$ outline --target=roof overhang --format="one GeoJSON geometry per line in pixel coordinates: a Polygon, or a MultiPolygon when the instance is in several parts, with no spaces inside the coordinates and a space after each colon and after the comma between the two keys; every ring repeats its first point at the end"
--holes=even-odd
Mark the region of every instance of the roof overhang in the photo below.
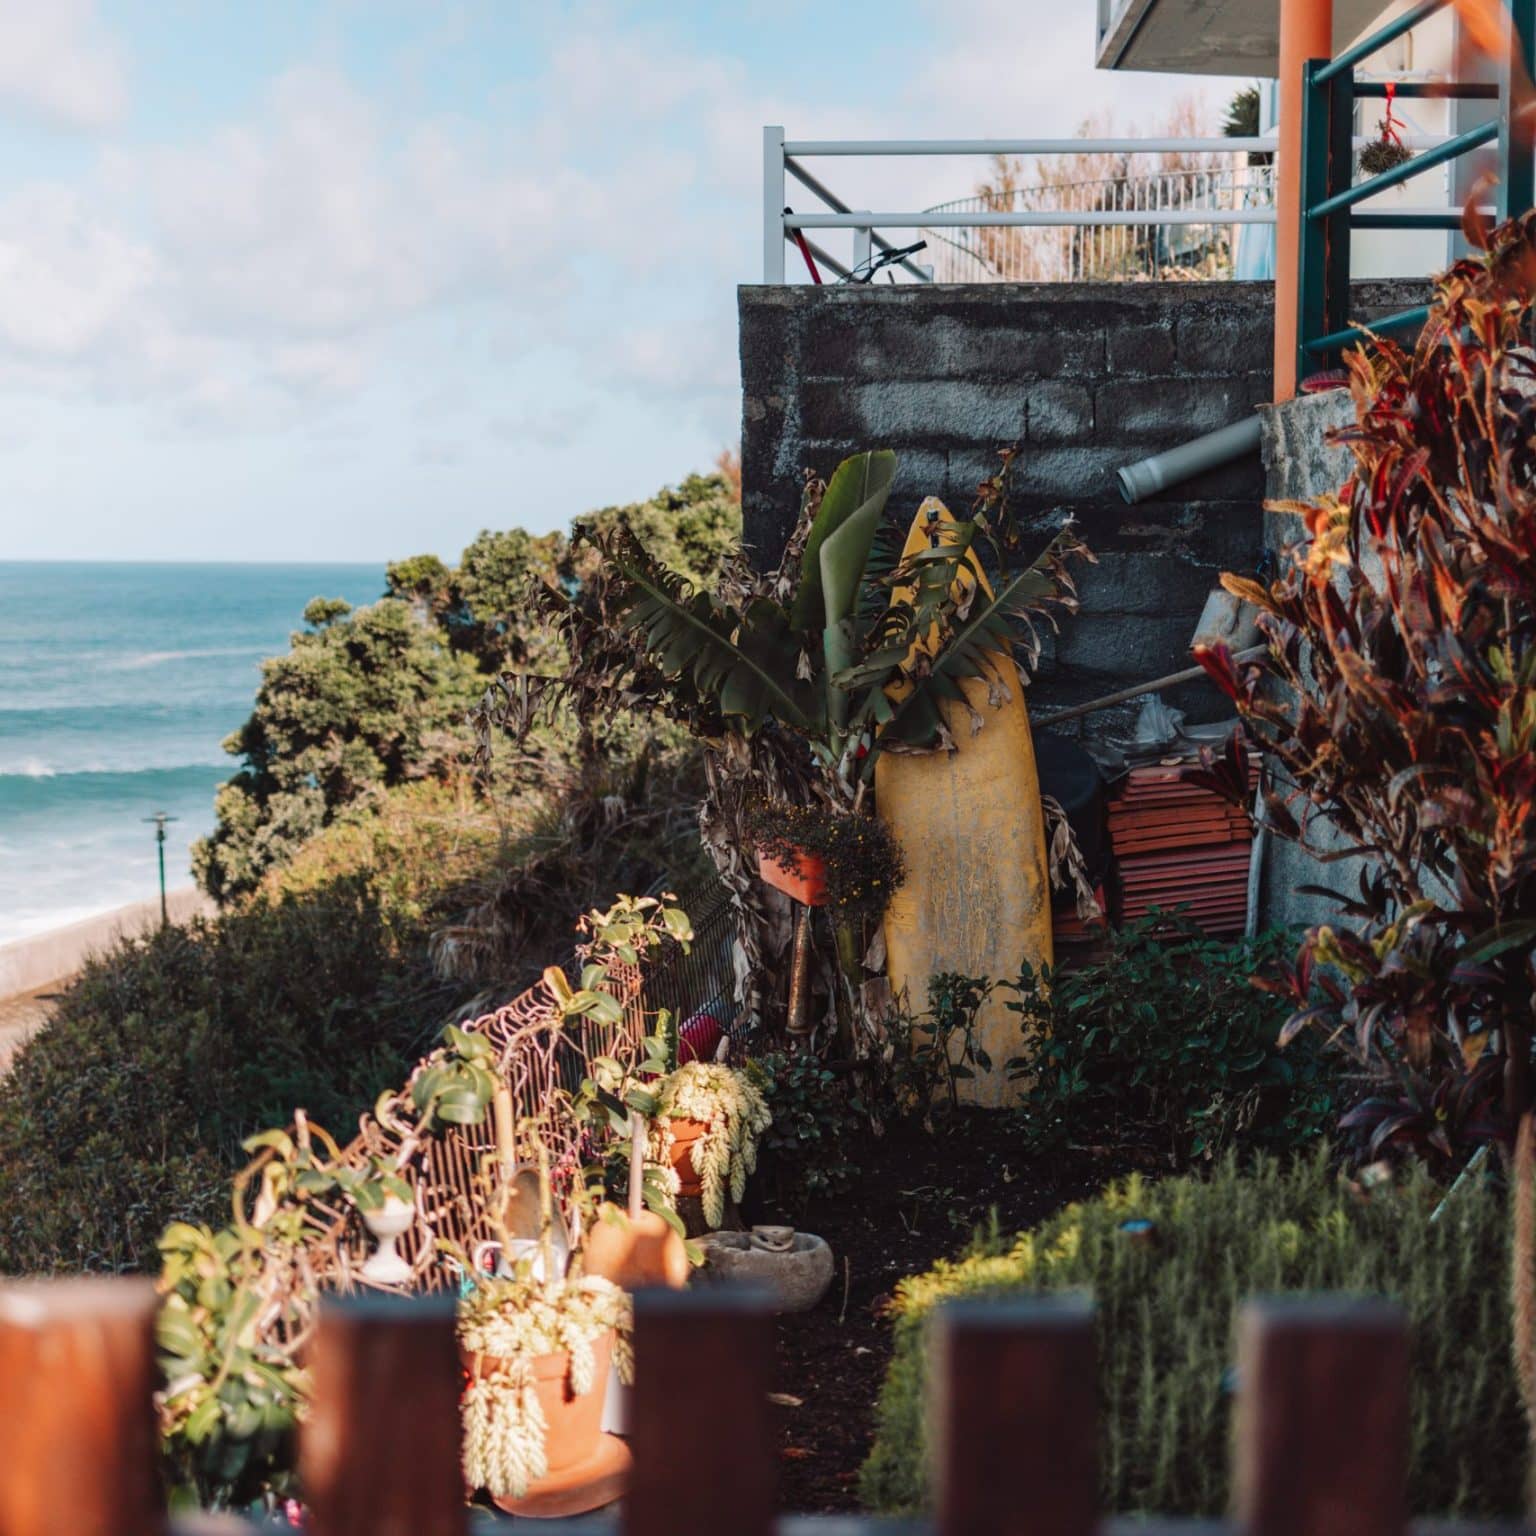
{"type": "MultiPolygon", "coordinates": [[[[1272,77],[1278,73],[1278,5],[1275,0],[1101,0],[1101,15],[1108,14],[1101,31],[1097,61],[1099,68],[1177,73],[1272,77]]],[[[1385,0],[1334,0],[1335,53],[1359,36],[1386,7],[1385,0]]]]}

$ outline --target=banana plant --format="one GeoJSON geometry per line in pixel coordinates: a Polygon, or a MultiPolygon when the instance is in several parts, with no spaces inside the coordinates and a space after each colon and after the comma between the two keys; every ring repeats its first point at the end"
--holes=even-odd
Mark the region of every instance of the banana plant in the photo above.
{"type": "Polygon", "coordinates": [[[718,712],[726,727],[751,735],[770,721],[807,739],[825,771],[846,795],[870,775],[882,749],[925,750],[948,744],[942,706],[964,701],[963,680],[984,677],[997,700],[1010,685],[1003,662],[1018,645],[1039,653],[1032,617],[1053,604],[1071,608],[1076,600],[1065,561],[1082,548],[1069,532],[1059,533],[1033,562],[1019,570],[1001,570],[991,590],[979,578],[980,520],[945,521],[933,544],[906,561],[892,561],[880,544],[892,534],[884,515],[898,460],[892,451],[858,453],[842,462],[816,502],[808,503],[803,538],[791,546],[787,604],[770,595],[784,581],[763,581],[735,601],[694,589],[654,559],[627,530],[596,539],[605,560],[604,610],[610,621],[627,630],[665,685],[718,712]]]}

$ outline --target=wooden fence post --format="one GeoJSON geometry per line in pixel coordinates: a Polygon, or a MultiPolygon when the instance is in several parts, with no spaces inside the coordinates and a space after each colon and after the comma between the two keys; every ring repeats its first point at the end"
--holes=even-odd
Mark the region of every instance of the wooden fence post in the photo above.
{"type": "Polygon", "coordinates": [[[379,1294],[322,1303],[317,1330],[308,1357],[314,1386],[311,1413],[300,1439],[300,1475],[314,1536],[459,1536],[465,1525],[460,1423],[461,1372],[454,1332],[452,1298],[403,1299],[379,1294]]]}
{"type": "Polygon", "coordinates": [[[1408,1351],[1402,1311],[1387,1302],[1320,1297],[1250,1301],[1241,1312],[1238,1339],[1238,1384],[1234,1509],[1246,1536],[1399,1536],[1405,1525],[1408,1425],[1408,1351]]]}
{"type": "Polygon", "coordinates": [[[0,1420],[5,1425],[0,1455],[0,1533],[11,1536],[150,1536],[165,1525],[158,1470],[158,1434],[152,1397],[157,1384],[153,1336],[156,1297],[149,1281],[86,1278],[0,1285],[0,1420]]]}
{"type": "Polygon", "coordinates": [[[775,1518],[778,1453],[769,1400],[773,1359],[772,1311],[766,1298],[744,1286],[698,1291],[644,1290],[635,1297],[636,1385],[630,1420],[634,1461],[624,1515],[624,1536],[771,1536],[775,1518]]]}
{"type": "Polygon", "coordinates": [[[1098,1522],[1096,1418],[1097,1378],[1091,1302],[1086,1297],[1069,1295],[1014,1302],[960,1302],[943,1306],[934,1318],[929,1393],[929,1429],[939,1536],[1090,1536],[1098,1522]]]}

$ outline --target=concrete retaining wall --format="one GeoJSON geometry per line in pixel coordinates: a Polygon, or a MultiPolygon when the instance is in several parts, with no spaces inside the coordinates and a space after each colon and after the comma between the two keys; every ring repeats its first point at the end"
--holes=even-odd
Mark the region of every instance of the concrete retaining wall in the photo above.
{"type": "MultiPolygon", "coordinates": [[[[1351,397],[1342,390],[1261,409],[1262,451],[1269,500],[1307,500],[1338,488],[1349,477],[1353,462],[1348,450],[1327,443],[1327,432],[1354,421],[1351,397]]],[[[1258,905],[1261,927],[1278,924],[1307,926],[1340,920],[1337,905],[1326,897],[1300,891],[1300,886],[1315,885],[1346,894],[1356,893],[1364,861],[1353,856],[1323,863],[1291,842],[1269,837],[1264,847],[1258,905]]],[[[1264,513],[1265,544],[1279,569],[1289,550],[1305,540],[1305,529],[1296,515],[1264,513]]],[[[1309,829],[1312,840],[1327,848],[1341,850],[1344,843],[1320,820],[1309,829]]]]}
{"type": "MultiPolygon", "coordinates": [[[[66,980],[80,970],[90,957],[102,953],[123,937],[140,937],[158,928],[161,916],[159,899],[126,906],[31,937],[0,945],[0,1001],[66,980]]],[[[180,923],[198,915],[211,915],[216,911],[211,901],[196,888],[188,885],[167,894],[167,912],[172,923],[180,923]]]]}

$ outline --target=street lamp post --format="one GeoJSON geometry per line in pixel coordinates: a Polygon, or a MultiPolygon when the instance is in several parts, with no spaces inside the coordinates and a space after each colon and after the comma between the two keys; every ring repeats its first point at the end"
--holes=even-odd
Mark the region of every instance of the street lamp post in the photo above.
{"type": "Polygon", "coordinates": [[[165,869],[165,856],[166,826],[179,818],[161,811],[143,819],[146,823],[155,825],[158,856],[160,896],[162,927],[168,926],[168,914],[165,869]]]}

